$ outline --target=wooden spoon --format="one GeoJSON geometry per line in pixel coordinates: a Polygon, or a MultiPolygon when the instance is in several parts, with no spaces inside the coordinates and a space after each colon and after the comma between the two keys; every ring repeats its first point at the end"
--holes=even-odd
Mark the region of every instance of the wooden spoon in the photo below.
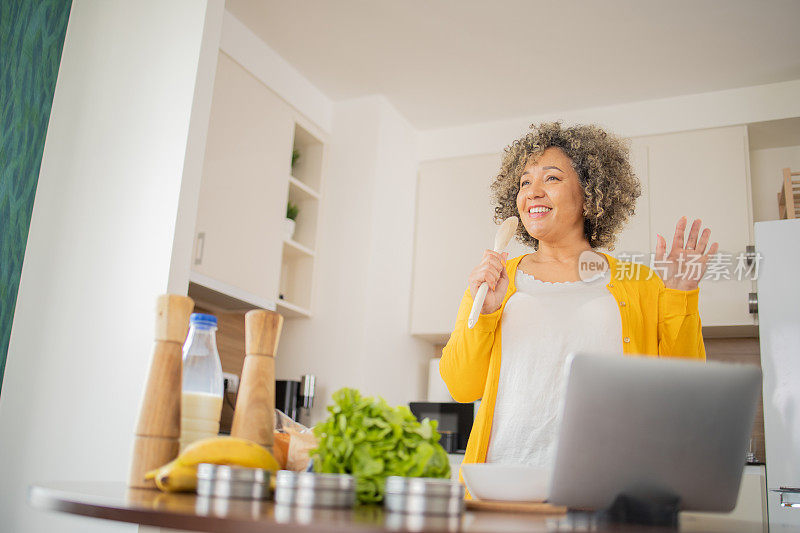
{"type": "MultiPolygon", "coordinates": [[[[496,235],[494,245],[494,251],[500,253],[504,251],[517,229],[520,220],[515,216],[511,216],[504,221],[499,228],[496,235]]],[[[469,316],[468,325],[471,330],[477,322],[488,291],[488,284],[485,282],[480,286],[476,296],[469,316]]]]}

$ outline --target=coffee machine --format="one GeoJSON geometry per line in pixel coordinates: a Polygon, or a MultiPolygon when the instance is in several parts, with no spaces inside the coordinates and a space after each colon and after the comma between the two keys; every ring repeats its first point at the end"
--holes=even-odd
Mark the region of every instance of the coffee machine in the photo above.
{"type": "Polygon", "coordinates": [[[309,428],[310,420],[310,412],[314,402],[315,388],[315,375],[306,374],[302,376],[300,380],[276,380],[275,395],[275,406],[290,418],[295,421],[309,428]]]}

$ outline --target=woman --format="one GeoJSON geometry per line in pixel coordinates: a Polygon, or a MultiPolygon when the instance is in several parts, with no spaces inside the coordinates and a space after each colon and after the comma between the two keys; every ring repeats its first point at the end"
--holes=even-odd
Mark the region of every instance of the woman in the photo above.
{"type": "Polygon", "coordinates": [[[507,261],[507,255],[486,250],[479,265],[472,272],[459,309],[454,329],[441,357],[440,372],[454,399],[463,403],[482,399],[463,462],[499,462],[552,468],[559,402],[563,393],[564,361],[569,352],[584,351],[614,355],[643,355],[705,359],[698,305],[698,283],[705,271],[707,261],[719,247],[715,242],[705,253],[711,230],[700,231],[701,221],[695,219],[685,242],[686,216],[678,221],[669,253],[664,238],[658,234],[654,268],[621,261],[594,248],[613,249],[616,236],[633,212],[641,188],[628,160],[627,143],[595,126],[562,127],[558,122],[532,126],[532,131],[506,148],[501,169],[492,186],[496,223],[513,215],[520,218],[516,237],[536,251],[507,261]],[[483,281],[490,287],[475,328],[466,327],[474,296],[483,281]],[[582,265],[600,261],[605,271],[582,281],[579,271],[579,257],[582,265]],[[690,257],[694,266],[686,269],[690,257]]]}

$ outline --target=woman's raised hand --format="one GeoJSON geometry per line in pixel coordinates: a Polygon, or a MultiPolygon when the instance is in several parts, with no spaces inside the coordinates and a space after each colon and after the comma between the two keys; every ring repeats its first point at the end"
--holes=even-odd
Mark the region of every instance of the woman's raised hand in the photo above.
{"type": "Polygon", "coordinates": [[[472,298],[474,299],[481,284],[485,281],[488,285],[488,291],[480,314],[488,314],[498,310],[501,306],[509,284],[509,278],[505,266],[508,252],[498,253],[487,249],[484,253],[481,262],[472,272],[469,277],[469,285],[472,298]]]}
{"type": "Polygon", "coordinates": [[[666,287],[686,291],[696,289],[706,270],[706,265],[710,257],[717,253],[718,243],[714,242],[706,253],[704,253],[711,233],[711,229],[705,228],[700,235],[701,219],[694,220],[690,230],[688,240],[684,241],[687,219],[684,215],[677,223],[671,249],[667,255],[666,250],[666,241],[661,235],[657,235],[657,242],[655,258],[655,264],[666,287]]]}

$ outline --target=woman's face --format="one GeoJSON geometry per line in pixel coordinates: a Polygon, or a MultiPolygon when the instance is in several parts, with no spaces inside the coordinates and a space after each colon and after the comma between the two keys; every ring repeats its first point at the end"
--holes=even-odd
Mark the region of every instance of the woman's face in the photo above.
{"type": "Polygon", "coordinates": [[[583,237],[584,219],[583,214],[584,192],[570,159],[559,147],[549,147],[538,158],[529,162],[520,178],[520,188],[517,198],[517,207],[525,229],[532,237],[545,242],[557,242],[573,235],[576,231],[583,237]]]}

